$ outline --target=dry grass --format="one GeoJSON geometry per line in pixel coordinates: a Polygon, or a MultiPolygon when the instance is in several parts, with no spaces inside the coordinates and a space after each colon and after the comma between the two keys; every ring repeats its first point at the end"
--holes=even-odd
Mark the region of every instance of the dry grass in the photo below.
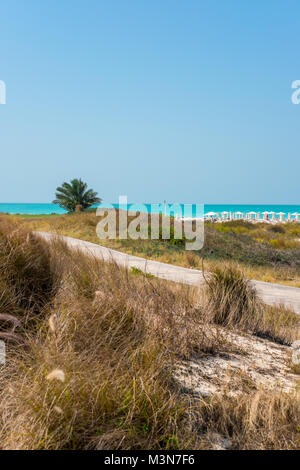
{"type": "Polygon", "coordinates": [[[230,265],[226,265],[221,268],[217,267],[211,274],[207,280],[207,292],[209,300],[209,308],[212,313],[213,321],[218,324],[231,328],[236,326],[245,330],[249,330],[256,331],[262,319],[262,310],[255,291],[251,286],[248,280],[244,277],[242,273],[230,265]]]}
{"type": "Polygon", "coordinates": [[[212,321],[218,324],[231,329],[238,329],[252,333],[285,344],[290,344],[300,336],[300,320],[298,315],[283,306],[268,306],[259,300],[255,290],[243,273],[233,264],[225,264],[221,267],[216,267],[207,279],[207,296],[208,300],[207,309],[210,313],[212,321]]]}
{"type": "Polygon", "coordinates": [[[8,313],[23,317],[22,320],[24,326],[30,321],[34,321],[44,307],[51,301],[52,297],[55,293],[59,280],[59,273],[55,268],[51,261],[50,253],[47,245],[41,240],[33,236],[31,232],[19,224],[5,217],[0,217],[0,313],[8,313]]]}
{"type": "Polygon", "coordinates": [[[172,389],[172,365],[175,354],[185,357],[199,350],[213,350],[219,338],[203,335],[200,342],[197,332],[198,320],[198,310],[190,302],[188,293],[175,295],[178,288],[162,288],[161,282],[138,276],[133,276],[113,265],[96,262],[79,254],[71,255],[62,243],[52,245],[50,257],[63,271],[61,285],[50,305],[43,309],[44,319],[40,320],[39,332],[26,331],[26,347],[10,349],[9,362],[2,372],[0,413],[1,445],[3,449],[37,449],[120,448],[124,449],[141,448],[185,448],[193,445],[195,437],[189,425],[189,402],[172,389]],[[195,326],[195,334],[188,334],[185,314],[195,326]]]}
{"type": "MultiPolygon", "coordinates": [[[[222,261],[215,259],[205,259],[205,269],[212,273],[215,269],[222,268],[224,262],[233,266],[238,270],[242,271],[245,277],[249,279],[258,280],[265,282],[275,283],[300,288],[300,277],[298,269],[289,266],[279,265],[274,267],[261,265],[259,266],[248,265],[237,261],[233,259],[222,261]]],[[[200,262],[195,267],[201,269],[200,262]]]]}
{"type": "MultiPolygon", "coordinates": [[[[213,447],[212,431],[229,438],[233,448],[296,448],[299,439],[295,425],[299,415],[299,399],[292,394],[272,392],[268,399],[265,391],[242,389],[242,399],[237,401],[226,393],[207,400],[194,401],[188,394],[183,394],[173,377],[177,362],[196,355],[223,354],[236,347],[230,340],[229,329],[255,330],[258,320],[251,318],[252,308],[256,308],[256,300],[237,275],[229,274],[229,280],[224,288],[224,276],[219,278],[215,287],[224,297],[224,308],[217,312],[213,307],[212,298],[194,289],[125,271],[114,265],[93,260],[79,253],[70,252],[62,242],[47,246],[18,225],[8,227],[4,222],[0,227],[1,236],[0,255],[2,266],[0,287],[1,313],[10,313],[22,323],[21,327],[10,318],[0,316],[0,330],[3,334],[14,329],[25,344],[8,343],[7,365],[0,369],[0,445],[2,449],[192,449],[213,447]],[[34,327],[26,319],[35,317],[34,327]]],[[[276,325],[278,335],[283,341],[294,329],[294,322],[283,310],[280,319],[280,333],[274,312],[268,314],[276,325]]]]}
{"type": "Polygon", "coordinates": [[[176,265],[201,269],[203,257],[208,270],[222,265],[224,261],[235,262],[237,266],[245,271],[248,278],[300,287],[300,245],[299,241],[300,225],[295,223],[272,226],[237,221],[233,222],[216,224],[206,223],[205,228],[206,236],[205,247],[199,252],[187,252],[183,247],[159,240],[103,240],[99,240],[96,234],[96,226],[100,219],[94,212],[46,217],[42,216],[28,217],[20,220],[34,230],[46,231],[81,239],[96,243],[127,253],[176,265]]]}
{"type": "Polygon", "coordinates": [[[203,429],[205,436],[202,444],[204,448],[215,448],[216,434],[226,440],[231,449],[254,450],[288,450],[300,448],[300,431],[299,427],[300,411],[300,397],[298,392],[292,395],[279,392],[272,392],[254,388],[241,396],[235,397],[227,395],[216,395],[207,403],[201,405],[200,410],[199,424],[203,429]]]}

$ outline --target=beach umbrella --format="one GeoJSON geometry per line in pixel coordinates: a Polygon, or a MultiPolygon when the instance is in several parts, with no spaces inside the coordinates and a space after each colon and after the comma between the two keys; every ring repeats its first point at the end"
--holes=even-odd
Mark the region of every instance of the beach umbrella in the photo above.
{"type": "Polygon", "coordinates": [[[209,217],[217,215],[217,213],[213,212],[209,212],[206,214],[205,215],[209,217]]]}
{"type": "Polygon", "coordinates": [[[266,217],[269,213],[269,211],[266,211],[262,212],[262,213],[264,217],[264,219],[268,218],[266,217]]]}
{"type": "Polygon", "coordinates": [[[279,217],[280,221],[283,221],[283,215],[287,214],[283,212],[279,212],[279,213],[276,214],[280,216],[279,217]]]}
{"type": "Polygon", "coordinates": [[[252,219],[253,214],[255,217],[257,213],[253,211],[250,211],[250,213],[249,211],[247,215],[249,216],[249,219],[252,219]]]}
{"type": "Polygon", "coordinates": [[[272,220],[275,220],[276,216],[275,218],[275,212],[274,211],[270,211],[269,214],[272,215],[272,220]]]}
{"type": "Polygon", "coordinates": [[[227,219],[227,217],[229,213],[227,211],[223,211],[222,213],[222,217],[223,219],[227,219]]]}
{"type": "Polygon", "coordinates": [[[298,221],[299,219],[299,213],[296,212],[290,215],[295,216],[295,220],[298,221]]]}

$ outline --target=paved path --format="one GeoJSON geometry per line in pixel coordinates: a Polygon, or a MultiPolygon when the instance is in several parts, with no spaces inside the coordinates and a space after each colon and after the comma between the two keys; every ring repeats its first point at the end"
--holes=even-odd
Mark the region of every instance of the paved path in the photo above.
{"type": "MultiPolygon", "coordinates": [[[[50,240],[57,238],[64,240],[70,248],[77,249],[96,258],[106,261],[114,261],[119,265],[128,269],[133,266],[138,268],[145,272],[160,278],[186,284],[195,285],[200,284],[204,282],[202,271],[185,268],[151,260],[147,260],[143,258],[130,255],[89,242],[69,237],[61,236],[45,232],[35,232],[46,240],[50,240]]],[[[257,281],[251,281],[261,299],[268,304],[282,304],[293,309],[298,314],[300,314],[300,288],[293,287],[257,281]]]]}

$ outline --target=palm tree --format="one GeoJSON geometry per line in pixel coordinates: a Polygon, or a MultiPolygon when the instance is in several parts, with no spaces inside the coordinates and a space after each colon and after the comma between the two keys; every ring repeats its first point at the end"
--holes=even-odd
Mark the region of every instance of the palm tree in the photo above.
{"type": "Polygon", "coordinates": [[[80,210],[85,209],[95,204],[101,203],[102,199],[97,197],[97,193],[91,189],[87,189],[87,184],[80,179],[74,179],[69,182],[71,183],[64,182],[61,186],[56,188],[56,198],[52,203],[57,204],[65,209],[69,212],[73,212],[78,209],[80,210]]]}

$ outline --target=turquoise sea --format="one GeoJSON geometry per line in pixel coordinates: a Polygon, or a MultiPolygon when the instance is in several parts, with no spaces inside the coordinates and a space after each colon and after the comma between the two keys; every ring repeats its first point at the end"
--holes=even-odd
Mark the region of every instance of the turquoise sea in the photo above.
{"type": "MultiPolygon", "coordinates": [[[[296,205],[283,205],[261,204],[249,204],[245,205],[233,204],[206,204],[204,207],[204,214],[211,212],[220,212],[224,211],[231,212],[238,212],[247,213],[251,211],[263,213],[265,211],[273,211],[277,213],[282,212],[286,214],[291,213],[300,212],[300,204],[296,205]]],[[[65,210],[54,204],[38,203],[0,203],[0,213],[37,215],[40,214],[49,214],[53,213],[58,214],[62,214],[66,212],[65,210]]],[[[194,216],[203,217],[203,209],[202,205],[187,205],[185,206],[181,205],[184,209],[183,215],[186,217],[194,216]]],[[[154,208],[154,212],[170,213],[169,207],[168,205],[160,204],[154,208]]],[[[150,204],[141,205],[141,204],[134,205],[134,207],[129,203],[128,207],[136,210],[140,210],[144,211],[146,205],[148,212],[150,209],[150,204]]],[[[109,204],[102,203],[102,207],[104,208],[109,206],[109,204]]],[[[118,203],[113,205],[118,208],[118,203]]],[[[171,214],[175,212],[171,210],[171,214]]]]}
{"type": "Polygon", "coordinates": [[[65,210],[54,204],[40,203],[0,203],[0,213],[17,214],[27,214],[31,215],[46,214],[56,213],[57,214],[62,214],[66,212],[65,210]]]}

